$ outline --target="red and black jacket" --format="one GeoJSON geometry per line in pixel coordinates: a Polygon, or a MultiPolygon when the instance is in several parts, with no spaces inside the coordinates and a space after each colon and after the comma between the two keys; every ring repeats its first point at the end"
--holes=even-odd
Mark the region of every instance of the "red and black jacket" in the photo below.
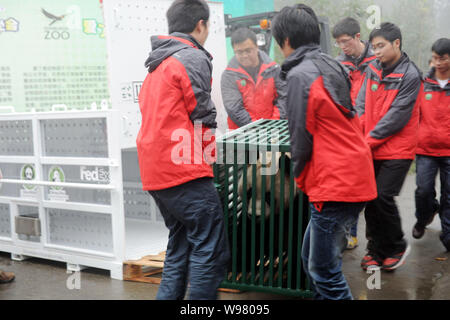
{"type": "Polygon", "coordinates": [[[261,119],[276,119],[285,118],[285,84],[279,77],[280,67],[263,52],[259,50],[259,57],[261,64],[256,83],[254,80],[237,61],[236,57],[233,57],[224,73],[223,71],[221,82],[221,89],[224,106],[228,114],[228,123],[229,129],[236,129],[249,123],[261,119]]]}
{"type": "Polygon", "coordinates": [[[424,79],[424,86],[419,95],[420,107],[419,134],[418,148],[416,153],[422,155],[438,157],[450,157],[450,82],[443,88],[440,87],[435,76],[435,69],[433,68],[424,79]]]}
{"type": "Polygon", "coordinates": [[[376,59],[376,58],[369,42],[364,42],[365,46],[363,53],[360,58],[356,59],[342,53],[335,59],[342,63],[349,71],[350,78],[351,82],[351,96],[353,104],[355,104],[358,94],[364,81],[366,69],[371,62],[376,59]]]}
{"type": "Polygon", "coordinates": [[[366,71],[366,76],[355,106],[360,116],[367,142],[372,150],[374,159],[379,160],[402,159],[414,159],[417,145],[419,117],[419,103],[418,97],[421,86],[421,73],[404,52],[394,67],[389,70],[383,69],[381,63],[377,60],[371,63],[366,71]]]}
{"type": "Polygon", "coordinates": [[[212,167],[208,164],[215,159],[204,158],[206,154],[214,156],[214,150],[208,150],[214,147],[214,136],[208,128],[216,128],[216,110],[211,98],[212,67],[210,54],[190,36],[182,33],[174,33],[169,36],[155,36],[151,38],[152,51],[145,64],[149,72],[142,86],[139,97],[139,104],[142,116],[142,124],[137,139],[137,146],[141,178],[144,190],[159,190],[176,186],[201,177],[213,177],[212,167]]]}
{"type": "Polygon", "coordinates": [[[282,76],[287,78],[287,114],[291,143],[291,152],[294,165],[294,172],[298,186],[308,195],[311,202],[365,202],[377,198],[377,192],[371,152],[364,139],[358,118],[352,104],[350,94],[350,82],[343,66],[331,57],[321,52],[319,45],[310,45],[299,48],[287,58],[282,67],[282,76]]]}

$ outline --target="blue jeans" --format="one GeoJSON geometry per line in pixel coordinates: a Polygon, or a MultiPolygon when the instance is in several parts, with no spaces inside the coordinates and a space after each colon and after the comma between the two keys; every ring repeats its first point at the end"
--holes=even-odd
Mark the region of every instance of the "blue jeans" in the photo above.
{"type": "Polygon", "coordinates": [[[446,249],[450,251],[450,157],[434,157],[417,155],[416,160],[416,182],[417,188],[415,192],[416,212],[417,222],[425,226],[435,212],[438,211],[441,220],[442,232],[440,238],[446,249]],[[435,180],[439,170],[440,172],[441,192],[440,203],[436,200],[435,180]]]}
{"type": "Polygon", "coordinates": [[[365,203],[326,202],[320,212],[311,204],[311,219],[306,230],[302,250],[302,255],[303,267],[309,279],[311,287],[314,293],[314,298],[319,300],[326,299],[340,300],[343,299],[353,299],[349,286],[342,272],[342,252],[346,249],[347,241],[346,235],[357,220],[359,214],[364,207],[365,203]]]}
{"type": "Polygon", "coordinates": [[[181,300],[185,297],[188,281],[190,285],[190,300],[213,300],[217,298],[217,290],[226,273],[227,264],[230,256],[228,243],[225,233],[223,214],[220,200],[218,194],[211,178],[201,178],[172,188],[149,192],[154,198],[160,210],[169,231],[169,236],[162,278],[157,294],[156,300],[181,300]]]}
{"type": "Polygon", "coordinates": [[[356,221],[352,227],[350,231],[350,235],[353,237],[357,237],[357,229],[359,217],[359,214],[356,220],[356,221]]]}

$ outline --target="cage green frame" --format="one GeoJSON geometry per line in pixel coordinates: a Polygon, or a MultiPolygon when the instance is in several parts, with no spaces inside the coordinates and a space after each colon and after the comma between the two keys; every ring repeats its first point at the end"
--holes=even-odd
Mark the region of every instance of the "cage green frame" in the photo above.
{"type": "MultiPolygon", "coordinates": [[[[220,287],[249,291],[257,291],[308,298],[313,296],[306,276],[302,269],[301,252],[303,237],[310,215],[307,197],[300,191],[296,192],[292,163],[287,164],[290,147],[287,120],[267,120],[261,119],[224,135],[217,139],[217,161],[214,165],[214,180],[221,199],[224,213],[226,232],[229,238],[231,257],[230,267],[220,287]],[[266,164],[266,152],[271,152],[272,158],[269,175],[260,175],[260,183],[257,176],[257,156],[261,153],[261,161],[266,164]],[[259,219],[256,214],[257,200],[257,192],[260,192],[261,203],[270,202],[270,211],[266,219],[265,205],[261,205],[259,219]],[[289,192],[289,202],[287,207],[282,200],[276,205],[275,199],[279,191],[279,199],[284,199],[285,191],[289,192]],[[274,160],[279,162],[276,172],[280,172],[278,177],[273,171],[274,160]],[[276,178],[280,179],[280,189],[275,190],[276,178]],[[238,193],[240,183],[244,192],[238,193]],[[247,193],[251,184],[250,198],[247,193]],[[290,186],[285,190],[287,181],[290,186]],[[280,155],[279,160],[274,155],[280,155]],[[251,208],[251,215],[247,214],[251,208]]],[[[260,166],[259,170],[268,170],[269,167],[260,166]]]]}

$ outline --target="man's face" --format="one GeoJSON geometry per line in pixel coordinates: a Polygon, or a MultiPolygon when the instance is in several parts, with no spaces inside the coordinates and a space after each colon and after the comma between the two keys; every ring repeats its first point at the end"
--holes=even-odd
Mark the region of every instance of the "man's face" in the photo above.
{"type": "Polygon", "coordinates": [[[234,44],[233,49],[236,57],[238,61],[242,66],[246,68],[251,67],[255,67],[259,65],[259,61],[258,46],[250,39],[248,39],[243,42],[234,44]]]}
{"type": "Polygon", "coordinates": [[[397,39],[392,43],[383,37],[379,36],[372,39],[372,46],[377,59],[382,63],[388,65],[394,62],[400,53],[401,52],[400,47],[400,41],[401,40],[397,39]]]}
{"type": "Polygon", "coordinates": [[[360,44],[360,34],[358,33],[353,37],[349,35],[345,34],[340,36],[336,38],[335,45],[341,49],[346,55],[355,57],[359,56],[360,44]]]}
{"type": "Polygon", "coordinates": [[[432,52],[432,62],[438,72],[443,73],[445,73],[449,71],[450,69],[450,58],[449,54],[440,55],[435,52],[432,52]]]}

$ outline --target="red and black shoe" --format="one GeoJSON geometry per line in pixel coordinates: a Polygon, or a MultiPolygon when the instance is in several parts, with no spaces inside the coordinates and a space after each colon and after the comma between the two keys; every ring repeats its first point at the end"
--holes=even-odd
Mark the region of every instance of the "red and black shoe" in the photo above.
{"type": "Polygon", "coordinates": [[[379,258],[374,254],[369,252],[369,253],[366,254],[361,261],[361,266],[363,270],[367,270],[369,268],[380,268],[382,264],[382,260],[379,258]]]}
{"type": "Polygon", "coordinates": [[[387,258],[383,260],[382,266],[382,270],[388,271],[392,271],[396,269],[404,264],[406,258],[410,251],[410,246],[408,245],[404,252],[399,253],[387,258]]]}

